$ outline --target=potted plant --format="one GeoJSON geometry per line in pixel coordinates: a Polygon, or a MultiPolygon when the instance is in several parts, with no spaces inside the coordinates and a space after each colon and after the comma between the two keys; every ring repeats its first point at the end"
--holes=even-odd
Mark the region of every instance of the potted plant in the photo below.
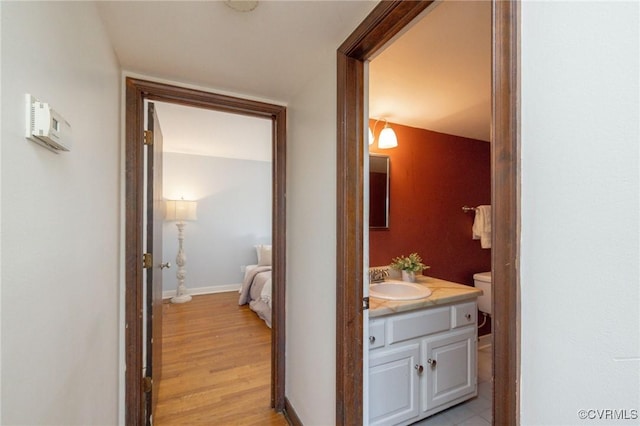
{"type": "Polygon", "coordinates": [[[412,253],[408,256],[403,255],[392,259],[392,263],[389,265],[393,269],[402,272],[402,277],[403,281],[414,282],[416,281],[415,275],[416,273],[428,268],[422,261],[421,257],[416,253],[412,253]]]}

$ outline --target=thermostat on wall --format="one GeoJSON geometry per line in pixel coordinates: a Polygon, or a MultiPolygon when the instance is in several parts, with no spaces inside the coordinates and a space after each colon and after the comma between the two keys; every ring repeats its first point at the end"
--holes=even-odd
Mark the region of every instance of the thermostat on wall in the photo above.
{"type": "Polygon", "coordinates": [[[71,127],[69,123],[47,103],[41,102],[27,93],[26,98],[26,111],[27,115],[26,126],[26,138],[41,145],[50,150],[57,153],[60,151],[70,151],[72,146],[71,131],[71,127]]]}

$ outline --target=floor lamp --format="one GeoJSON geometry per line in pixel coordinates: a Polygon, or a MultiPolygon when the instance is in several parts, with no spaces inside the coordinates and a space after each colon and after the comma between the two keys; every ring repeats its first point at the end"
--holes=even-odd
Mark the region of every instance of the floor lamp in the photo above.
{"type": "Polygon", "coordinates": [[[182,303],[189,302],[192,297],[188,294],[184,283],[186,275],[186,256],[183,245],[184,239],[184,229],[185,225],[184,221],[195,221],[197,218],[196,213],[197,205],[197,201],[173,200],[166,200],[166,220],[173,221],[177,221],[176,225],[178,229],[178,251],[176,259],[176,263],[178,268],[176,275],[178,283],[176,294],[171,300],[172,303],[182,303]]]}

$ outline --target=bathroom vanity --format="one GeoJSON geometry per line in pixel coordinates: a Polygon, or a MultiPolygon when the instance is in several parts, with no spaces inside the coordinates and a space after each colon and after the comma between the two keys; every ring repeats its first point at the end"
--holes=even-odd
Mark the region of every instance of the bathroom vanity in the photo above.
{"type": "Polygon", "coordinates": [[[428,298],[404,301],[370,298],[369,345],[369,425],[407,425],[434,414],[477,395],[477,372],[476,357],[477,335],[477,298],[483,292],[472,287],[420,275],[417,283],[429,287],[432,293],[428,298]]]}

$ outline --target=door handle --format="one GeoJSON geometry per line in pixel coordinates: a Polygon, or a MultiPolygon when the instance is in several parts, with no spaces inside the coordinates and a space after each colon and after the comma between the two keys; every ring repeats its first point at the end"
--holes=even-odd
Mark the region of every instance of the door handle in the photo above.
{"type": "Polygon", "coordinates": [[[171,263],[170,262],[160,263],[160,268],[161,270],[166,268],[170,268],[171,267],[171,263]]]}

